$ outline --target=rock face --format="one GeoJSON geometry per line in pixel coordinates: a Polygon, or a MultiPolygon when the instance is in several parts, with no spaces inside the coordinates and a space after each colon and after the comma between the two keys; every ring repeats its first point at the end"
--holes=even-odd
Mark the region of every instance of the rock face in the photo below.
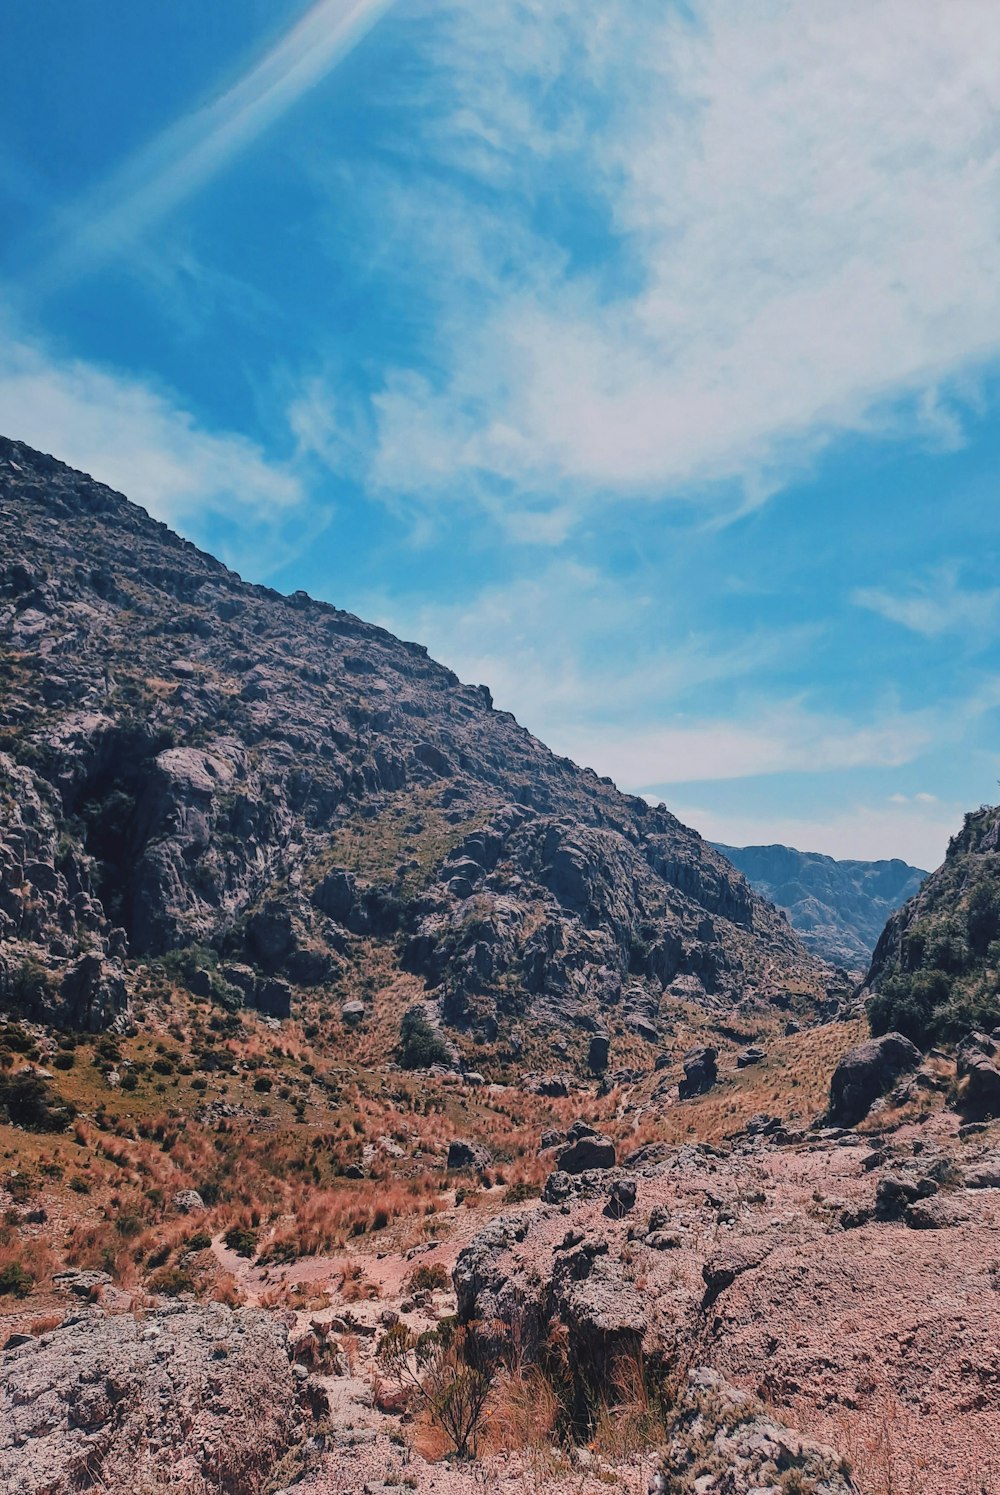
{"type": "Polygon", "coordinates": [[[1000,938],[1000,807],[986,807],[966,815],[962,829],[951,839],[944,864],[926,880],[918,893],[890,918],[878,942],[865,980],[873,1032],[900,1031],[922,1046],[941,1041],[955,1041],[974,1028],[988,1031],[1000,1023],[1000,999],[994,977],[1000,938]]]}
{"type": "Polygon", "coordinates": [[[127,959],[168,955],[192,990],[284,1018],[302,988],[328,988],[377,946],[386,966],[421,976],[437,1018],[493,1042],[520,1027],[581,1036],[635,1032],[656,1040],[662,1010],[678,997],[718,1008],[794,986],[805,1012],[832,975],[804,950],[786,923],[713,848],[671,816],[546,750],[478,686],[465,685],[414,645],[328,605],[251,586],[102,485],[18,443],[0,440],[0,1004],[72,1026],[97,1028],[127,1017],[127,959]]]}
{"type": "Polygon", "coordinates": [[[890,1033],[865,1042],[850,1051],[837,1065],[831,1081],[829,1115],[832,1123],[849,1127],[864,1119],[876,1099],[890,1089],[900,1075],[917,1067],[920,1061],[920,1052],[912,1042],[899,1033],[890,1033]]]}
{"type": "Polygon", "coordinates": [[[957,1047],[956,1066],[958,1078],[957,1105],[968,1121],[976,1121],[1000,1116],[1000,1045],[982,1035],[972,1035],[957,1047]]]}
{"type": "Polygon", "coordinates": [[[174,1487],[254,1495],[268,1487],[269,1472],[302,1435],[302,1416],[286,1345],[287,1333],[276,1316],[253,1310],[232,1311],[219,1305],[165,1309],[140,1318],[89,1311],[66,1321],[60,1328],[6,1350],[0,1359],[0,1488],[24,1495],[63,1495],[96,1484],[111,1491],[174,1487]]]}
{"type": "Polygon", "coordinates": [[[917,892],[928,873],[897,859],[876,861],[837,860],[819,853],[801,852],[779,844],[738,848],[719,844],[715,846],[745,875],[755,890],[785,911],[804,944],[821,958],[850,970],[865,971],[887,918],[917,892]]]}
{"type": "Polygon", "coordinates": [[[447,1170],[470,1170],[482,1172],[489,1168],[493,1160],[490,1151],[480,1144],[466,1140],[456,1139],[450,1143],[447,1156],[447,1170]]]}

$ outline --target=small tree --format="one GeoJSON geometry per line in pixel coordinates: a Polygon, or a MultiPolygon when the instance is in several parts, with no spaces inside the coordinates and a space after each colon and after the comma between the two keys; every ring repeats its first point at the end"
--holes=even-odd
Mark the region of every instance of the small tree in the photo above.
{"type": "Polygon", "coordinates": [[[484,1335],[476,1332],[476,1326],[456,1327],[446,1319],[433,1330],[417,1335],[401,1322],[388,1330],[378,1346],[377,1357],[380,1367],[402,1387],[406,1387],[418,1397],[436,1424],[443,1430],[452,1443],[457,1457],[464,1460],[475,1458],[484,1421],[487,1400],[494,1385],[500,1365],[500,1340],[496,1334],[484,1335]]]}
{"type": "Polygon", "coordinates": [[[421,1006],[415,1005],[404,1013],[400,1027],[400,1044],[397,1052],[401,1067],[410,1070],[428,1068],[436,1064],[448,1065],[450,1056],[448,1046],[431,1024],[421,1006]]]}

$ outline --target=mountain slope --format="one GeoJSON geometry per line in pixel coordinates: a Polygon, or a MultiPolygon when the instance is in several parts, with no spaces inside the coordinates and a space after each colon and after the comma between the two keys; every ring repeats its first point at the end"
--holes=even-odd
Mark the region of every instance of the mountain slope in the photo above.
{"type": "Polygon", "coordinates": [[[918,890],[927,873],[898,859],[874,861],[838,860],[819,853],[802,852],[782,845],[767,845],[738,848],[715,843],[716,848],[745,875],[757,892],[785,911],[804,944],[822,958],[849,969],[865,969],[888,917],[918,890]]]}
{"type": "Polygon", "coordinates": [[[671,815],[550,753],[508,714],[494,710],[486,687],[464,685],[424,651],[327,604],[250,585],[103,485],[17,443],[0,440],[0,789],[5,808],[0,835],[0,996],[28,1011],[86,1028],[104,1025],[126,1008],[139,960],[166,959],[195,992],[281,1014],[309,994],[351,1025],[423,995],[431,1017],[516,1055],[530,1036],[561,1034],[575,1055],[599,1027],[656,1038],[669,1004],[693,1001],[723,1009],[744,998],[822,995],[830,973],[803,949],[785,921],[715,850],[671,815]]]}
{"type": "Polygon", "coordinates": [[[1000,807],[983,807],[966,815],[962,829],[951,839],[944,864],[926,880],[918,893],[890,918],[877,944],[865,983],[873,995],[868,1011],[875,1034],[897,1029],[921,1045],[939,1039],[953,1041],[977,1026],[990,1029],[1000,1023],[1000,807]]]}

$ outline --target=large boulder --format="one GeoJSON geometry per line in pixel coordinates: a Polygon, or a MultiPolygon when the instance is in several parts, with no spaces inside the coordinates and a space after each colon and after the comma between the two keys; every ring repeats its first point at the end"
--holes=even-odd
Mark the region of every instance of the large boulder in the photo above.
{"type": "Polygon", "coordinates": [[[679,1084],[679,1095],[682,1100],[692,1098],[708,1091],[715,1085],[718,1076],[717,1067],[717,1051],[713,1046],[699,1045],[686,1052],[683,1058],[684,1077],[679,1084]]]}
{"type": "Polygon", "coordinates": [[[853,1126],[865,1118],[875,1100],[888,1091],[900,1076],[916,1068],[920,1062],[920,1052],[912,1042],[901,1034],[892,1032],[862,1043],[845,1055],[837,1066],[831,1080],[829,1118],[834,1125],[853,1126]]]}
{"type": "Polygon", "coordinates": [[[106,1490],[135,1491],[171,1488],[254,1494],[270,1487],[270,1474],[303,1433],[298,1387],[288,1356],[286,1327],[274,1313],[212,1305],[166,1308],[140,1317],[89,1310],[70,1317],[59,1328],[26,1340],[0,1355],[0,1489],[24,1495],[66,1495],[97,1483],[106,1490]]]}
{"type": "Polygon", "coordinates": [[[590,1042],[588,1054],[588,1066],[592,1073],[598,1075],[603,1074],[608,1067],[610,1052],[610,1036],[602,1031],[593,1035],[590,1042]]]}
{"type": "Polygon", "coordinates": [[[478,1143],[462,1139],[455,1139],[450,1142],[447,1158],[447,1170],[472,1170],[482,1173],[490,1167],[493,1161],[492,1155],[486,1147],[478,1143]]]}
{"type": "Polygon", "coordinates": [[[956,1050],[956,1065],[958,1080],[957,1107],[967,1120],[980,1121],[990,1117],[1000,1116],[1000,1066],[997,1059],[998,1049],[996,1043],[986,1035],[975,1033],[967,1036],[956,1050]]]}
{"type": "Polygon", "coordinates": [[[587,1170],[613,1168],[616,1163],[616,1152],[614,1142],[608,1137],[598,1133],[584,1124],[576,1123],[568,1133],[569,1141],[556,1154],[555,1162],[557,1170],[573,1175],[580,1174],[587,1170]]]}
{"type": "Polygon", "coordinates": [[[660,1471],[653,1474],[647,1487],[651,1495],[697,1491],[712,1495],[776,1495],[781,1491],[809,1491],[819,1495],[857,1495],[857,1488],[847,1471],[847,1465],[835,1450],[814,1442],[783,1423],[747,1391],[727,1383],[716,1370],[698,1366],[688,1372],[687,1385],[680,1387],[670,1415],[670,1439],[660,1471]]]}

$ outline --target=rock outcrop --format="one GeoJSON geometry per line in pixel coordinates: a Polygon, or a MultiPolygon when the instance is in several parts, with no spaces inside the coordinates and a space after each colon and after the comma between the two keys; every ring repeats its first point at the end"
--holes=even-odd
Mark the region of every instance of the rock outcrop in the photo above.
{"type": "Polygon", "coordinates": [[[901,1075],[915,1068],[920,1063],[920,1052],[912,1042],[899,1033],[889,1033],[865,1042],[850,1051],[838,1064],[831,1079],[829,1117],[834,1125],[853,1126],[865,1118],[875,1100],[887,1092],[901,1075]]]}
{"type": "Polygon", "coordinates": [[[871,1024],[875,1034],[895,1029],[923,1047],[935,1042],[955,1042],[974,1029],[989,1031],[1000,1023],[1000,999],[994,974],[1000,954],[1000,807],[985,807],[966,815],[963,827],[950,841],[944,864],[926,880],[917,894],[889,919],[876,947],[865,981],[871,1024]]]}
{"type": "Polygon", "coordinates": [[[299,1389],[288,1355],[286,1330],[276,1315],[215,1305],[166,1308],[138,1317],[89,1309],[39,1337],[27,1337],[0,1357],[0,1489],[24,1495],[63,1495],[92,1486],[119,1491],[173,1487],[231,1495],[253,1495],[269,1487],[270,1472],[304,1434],[299,1389]]]}

